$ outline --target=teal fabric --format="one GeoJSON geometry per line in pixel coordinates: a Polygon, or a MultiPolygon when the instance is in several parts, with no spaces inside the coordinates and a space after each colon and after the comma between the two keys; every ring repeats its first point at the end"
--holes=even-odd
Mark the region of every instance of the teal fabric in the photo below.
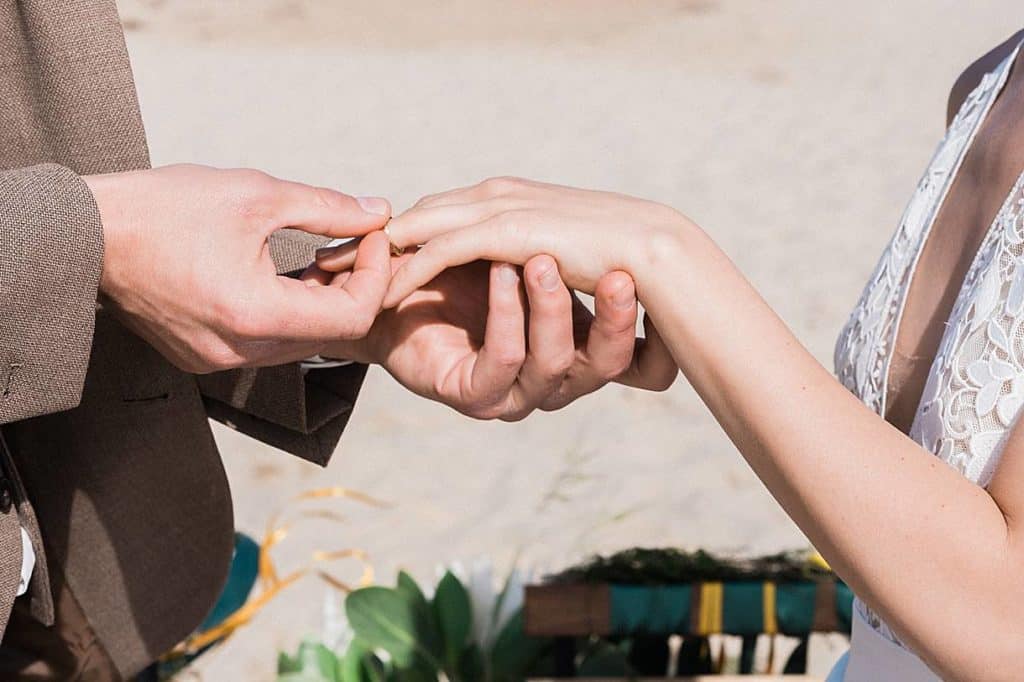
{"type": "Polygon", "coordinates": [[[734,582],[724,583],[723,592],[723,606],[722,627],[724,632],[740,634],[757,633],[763,631],[763,582],[734,582]]]}
{"type": "MultiPolygon", "coordinates": [[[[615,635],[648,634],[685,634],[690,632],[691,584],[664,586],[611,585],[611,633],[615,635]]],[[[763,633],[763,582],[755,581],[723,582],[723,606],[722,623],[724,632],[741,635],[763,633]]],[[[780,633],[804,635],[810,632],[813,625],[818,584],[811,581],[776,584],[776,619],[780,633]]],[[[837,581],[835,604],[837,620],[842,631],[849,632],[851,623],[853,593],[845,584],[837,581]]]]}
{"type": "Polygon", "coordinates": [[[790,634],[805,634],[810,632],[813,624],[815,600],[817,588],[817,584],[812,582],[777,583],[776,594],[776,613],[779,632],[790,634]]]}
{"type": "Polygon", "coordinates": [[[252,538],[236,532],[234,553],[228,577],[220,595],[211,612],[197,630],[203,632],[219,624],[246,603],[258,575],[259,546],[252,538]]]}
{"type": "Polygon", "coordinates": [[[653,586],[611,585],[611,616],[610,621],[612,634],[620,635],[637,634],[656,634],[686,632],[689,628],[690,608],[690,585],[653,586]]]}
{"type": "Polygon", "coordinates": [[[850,634],[852,626],[852,612],[854,595],[851,589],[843,582],[837,580],[836,589],[836,608],[838,620],[845,633],[850,634]]]}

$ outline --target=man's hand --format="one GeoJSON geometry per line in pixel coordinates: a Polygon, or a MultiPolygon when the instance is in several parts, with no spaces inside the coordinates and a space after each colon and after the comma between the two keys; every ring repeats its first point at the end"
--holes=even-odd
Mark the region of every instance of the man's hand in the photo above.
{"type": "Polygon", "coordinates": [[[388,239],[380,230],[391,215],[389,203],[379,198],[357,199],[332,190],[276,179],[254,170],[223,170],[181,164],[152,170],[84,177],[96,199],[104,227],[105,250],[100,289],[105,304],[110,305],[121,320],[183,370],[200,373],[244,366],[279,364],[318,354],[326,340],[364,337],[378,313],[390,279],[388,239]],[[298,280],[277,276],[266,241],[271,233],[284,226],[336,237],[364,235],[354,272],[341,287],[311,287],[298,280]]]}
{"type": "MultiPolygon", "coordinates": [[[[381,313],[365,340],[340,342],[326,347],[323,355],[381,364],[402,384],[417,394],[448,405],[472,418],[520,420],[536,409],[550,410],[562,407],[612,380],[659,390],[670,386],[678,370],[657,334],[649,327],[647,339],[635,339],[637,304],[632,280],[623,273],[608,273],[597,287],[595,316],[564,286],[552,257],[538,256],[527,263],[521,272],[512,265],[478,262],[447,270],[393,309],[381,313]]],[[[351,275],[346,272],[334,276],[313,266],[303,278],[333,287],[343,286],[351,275]]],[[[394,270],[411,257],[406,255],[393,259],[394,270]]]]}

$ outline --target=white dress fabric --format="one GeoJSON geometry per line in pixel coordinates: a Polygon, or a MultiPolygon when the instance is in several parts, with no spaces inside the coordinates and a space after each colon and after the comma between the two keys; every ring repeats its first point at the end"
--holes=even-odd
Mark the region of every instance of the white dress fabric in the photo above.
{"type": "MultiPolygon", "coordinates": [[[[997,466],[1007,437],[1024,401],[1024,174],[1021,175],[989,228],[970,267],[951,312],[909,434],[911,438],[979,486],[987,486],[997,466]]],[[[910,284],[925,241],[965,155],[999,93],[1005,85],[1020,49],[1020,46],[983,80],[964,102],[933,157],[882,257],[838,340],[835,351],[835,371],[840,381],[878,414],[884,416],[890,362],[910,284]]],[[[866,605],[858,600],[854,603],[855,625],[844,677],[830,676],[829,680],[937,680],[866,605]]]]}

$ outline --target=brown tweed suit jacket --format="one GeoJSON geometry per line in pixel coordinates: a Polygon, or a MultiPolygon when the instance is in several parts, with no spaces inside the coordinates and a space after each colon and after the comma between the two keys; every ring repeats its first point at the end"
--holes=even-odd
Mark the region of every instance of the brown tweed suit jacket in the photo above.
{"type": "MultiPolygon", "coordinates": [[[[106,652],[123,676],[132,675],[189,633],[206,614],[221,589],[231,555],[233,523],[229,489],[208,422],[208,416],[313,462],[326,464],[345,425],[366,368],[353,366],[302,374],[297,365],[196,377],[180,372],[96,305],[103,250],[102,226],[93,198],[79,175],[147,168],[149,157],[128,58],[114,0],[8,0],[0,5],[0,484],[0,631],[6,623],[15,597],[21,565],[20,526],[28,528],[38,557],[29,592],[32,616],[48,625],[53,619],[53,588],[67,585],[106,652]]],[[[271,246],[281,272],[308,264],[315,240],[292,233],[278,233],[271,246]]]]}

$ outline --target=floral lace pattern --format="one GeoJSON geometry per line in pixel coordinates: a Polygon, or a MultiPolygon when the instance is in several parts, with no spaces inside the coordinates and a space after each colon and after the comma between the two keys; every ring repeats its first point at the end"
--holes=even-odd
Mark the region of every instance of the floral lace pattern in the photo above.
{"type": "MultiPolygon", "coordinates": [[[[987,485],[998,463],[1003,442],[1024,401],[1024,178],[1022,174],[983,240],[955,302],[910,431],[910,437],[978,485],[987,485]]],[[[916,189],[896,231],[839,338],[835,350],[835,371],[840,381],[879,415],[885,415],[889,365],[911,278],[931,227],[964,157],[984,119],[1007,80],[1020,46],[992,72],[986,75],[962,105],[916,189]]],[[[901,644],[889,627],[859,599],[854,606],[863,619],[890,641],[901,644]]]]}
{"type": "Polygon", "coordinates": [[[878,414],[885,414],[887,378],[892,349],[911,277],[922,247],[950,185],[980,124],[1006,79],[1012,59],[1008,58],[996,71],[988,74],[967,98],[948,129],[904,212],[897,230],[887,246],[847,323],[840,334],[834,353],[835,372],[840,381],[878,414]]]}

